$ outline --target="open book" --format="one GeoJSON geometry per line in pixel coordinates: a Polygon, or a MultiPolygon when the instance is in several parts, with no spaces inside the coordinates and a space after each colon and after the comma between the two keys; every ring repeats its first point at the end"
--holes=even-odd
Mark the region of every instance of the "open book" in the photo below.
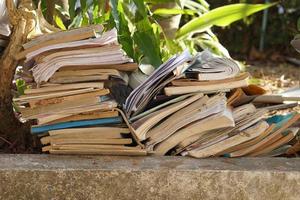
{"type": "Polygon", "coordinates": [[[133,91],[127,98],[124,106],[127,114],[129,117],[134,116],[141,113],[149,101],[162,89],[176,77],[172,74],[175,69],[188,65],[187,61],[190,61],[191,57],[188,51],[184,51],[181,55],[174,56],[167,61],[154,71],[143,83],[133,90],[133,91]]]}

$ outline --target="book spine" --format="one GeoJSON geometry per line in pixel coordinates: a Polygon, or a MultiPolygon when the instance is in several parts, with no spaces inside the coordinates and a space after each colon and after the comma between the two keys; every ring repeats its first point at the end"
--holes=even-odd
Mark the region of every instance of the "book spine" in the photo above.
{"type": "Polygon", "coordinates": [[[120,117],[111,117],[113,118],[108,118],[92,120],[88,120],[69,122],[65,122],[49,125],[40,126],[34,127],[31,128],[31,133],[36,135],[53,130],[65,129],[70,128],[82,127],[91,126],[101,125],[112,124],[117,124],[122,122],[122,118],[120,117]]]}

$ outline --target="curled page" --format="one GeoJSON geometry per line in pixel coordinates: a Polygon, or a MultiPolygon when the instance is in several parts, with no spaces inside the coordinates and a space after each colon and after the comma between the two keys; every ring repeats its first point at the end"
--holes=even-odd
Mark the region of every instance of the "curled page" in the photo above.
{"type": "Polygon", "coordinates": [[[229,58],[218,57],[206,50],[199,54],[197,59],[195,63],[190,67],[189,68],[187,73],[197,74],[196,78],[201,81],[218,80],[226,79],[234,77],[238,74],[240,73],[240,68],[239,66],[233,59],[229,58]]]}

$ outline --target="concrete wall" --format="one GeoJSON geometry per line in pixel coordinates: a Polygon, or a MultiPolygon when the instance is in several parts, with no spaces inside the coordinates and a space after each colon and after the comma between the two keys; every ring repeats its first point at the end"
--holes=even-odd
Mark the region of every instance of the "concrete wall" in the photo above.
{"type": "Polygon", "coordinates": [[[0,199],[84,199],[109,199],[113,200],[120,199],[224,199],[245,199],[264,200],[268,199],[277,200],[293,199],[300,200],[300,159],[272,158],[215,159],[196,160],[191,158],[177,157],[117,157],[63,156],[41,155],[0,155],[0,199]]]}

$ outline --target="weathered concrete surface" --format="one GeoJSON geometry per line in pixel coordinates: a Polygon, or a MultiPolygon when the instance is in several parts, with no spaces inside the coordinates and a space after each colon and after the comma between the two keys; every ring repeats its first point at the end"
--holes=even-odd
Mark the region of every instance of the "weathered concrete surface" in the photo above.
{"type": "Polygon", "coordinates": [[[271,158],[264,158],[256,159],[252,158],[234,159],[211,159],[199,160],[181,157],[105,157],[33,155],[0,155],[0,199],[10,200],[30,199],[109,199],[113,200],[120,199],[224,199],[234,199],[239,200],[244,199],[265,200],[270,199],[275,200],[300,199],[300,159],[271,158]]]}

